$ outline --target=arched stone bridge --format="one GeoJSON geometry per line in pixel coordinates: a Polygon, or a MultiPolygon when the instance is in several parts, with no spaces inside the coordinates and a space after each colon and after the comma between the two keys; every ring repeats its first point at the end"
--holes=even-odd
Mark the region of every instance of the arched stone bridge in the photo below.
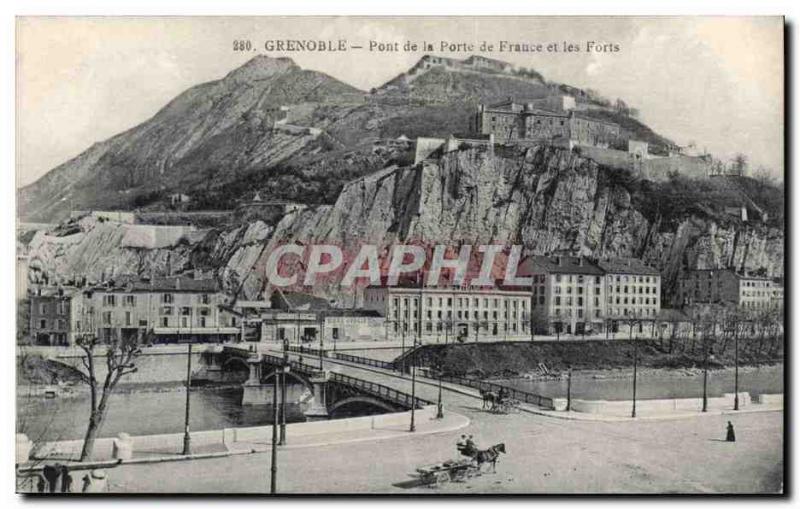
{"type": "MultiPolygon", "coordinates": [[[[304,362],[288,361],[289,368],[287,376],[303,386],[314,397],[309,401],[310,405],[304,413],[310,419],[325,419],[354,405],[367,405],[388,412],[407,410],[412,407],[412,399],[411,395],[371,381],[365,378],[358,378],[330,371],[323,371],[304,362]]],[[[203,368],[194,375],[195,379],[203,379],[211,381],[242,382],[244,389],[242,405],[269,404],[271,400],[274,377],[277,369],[284,364],[284,358],[278,355],[260,353],[233,346],[226,346],[206,352],[202,355],[203,368]]],[[[416,407],[420,408],[431,403],[420,398],[413,398],[416,407]]]]}

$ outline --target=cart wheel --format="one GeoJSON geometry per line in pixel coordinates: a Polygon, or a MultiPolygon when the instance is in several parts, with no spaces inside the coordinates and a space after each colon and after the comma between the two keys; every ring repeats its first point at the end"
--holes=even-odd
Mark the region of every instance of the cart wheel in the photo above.
{"type": "Polygon", "coordinates": [[[450,480],[450,476],[449,472],[445,471],[436,474],[436,483],[442,483],[447,482],[450,480]]]}

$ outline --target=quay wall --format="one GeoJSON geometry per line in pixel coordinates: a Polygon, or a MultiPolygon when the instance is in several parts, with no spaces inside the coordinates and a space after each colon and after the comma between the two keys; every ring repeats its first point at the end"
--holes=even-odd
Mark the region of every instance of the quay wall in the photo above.
{"type": "MultiPolygon", "coordinates": [[[[290,444],[292,438],[311,436],[321,436],[359,430],[399,429],[408,425],[410,418],[410,411],[360,417],[287,424],[286,429],[287,439],[290,444]]],[[[228,428],[204,431],[191,432],[192,447],[225,446],[229,447],[236,442],[252,443],[254,445],[270,445],[272,434],[272,425],[242,428],[228,428]]],[[[133,452],[162,452],[168,454],[180,453],[183,446],[183,433],[130,436],[133,452]]],[[[47,442],[35,448],[32,455],[38,458],[49,457],[64,459],[78,459],[84,440],[69,440],[67,441],[47,442]]],[[[93,458],[97,460],[111,459],[114,455],[114,443],[120,438],[100,438],[95,441],[93,458]]],[[[417,419],[433,419],[436,413],[436,405],[430,405],[416,411],[417,419]]]]}

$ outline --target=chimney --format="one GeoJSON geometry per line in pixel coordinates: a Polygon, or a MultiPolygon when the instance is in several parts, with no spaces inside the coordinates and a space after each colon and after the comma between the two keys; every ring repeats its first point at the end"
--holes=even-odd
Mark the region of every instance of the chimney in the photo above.
{"type": "Polygon", "coordinates": [[[175,280],[175,288],[176,290],[180,290],[180,286],[181,278],[179,275],[175,280]]]}
{"type": "Polygon", "coordinates": [[[582,267],[584,266],[584,259],[583,257],[579,257],[579,266],[582,267]]]}

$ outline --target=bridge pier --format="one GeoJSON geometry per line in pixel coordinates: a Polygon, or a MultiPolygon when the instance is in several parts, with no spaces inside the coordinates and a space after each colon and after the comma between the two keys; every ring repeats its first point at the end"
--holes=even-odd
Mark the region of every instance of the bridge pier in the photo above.
{"type": "Polygon", "coordinates": [[[261,354],[254,354],[247,358],[248,366],[250,370],[248,379],[243,385],[242,405],[265,405],[271,403],[272,391],[272,384],[265,384],[261,382],[262,376],[262,358],[261,354]]]}
{"type": "Polygon", "coordinates": [[[309,377],[313,387],[313,398],[310,407],[304,413],[308,421],[325,420],[329,418],[329,415],[326,395],[327,391],[328,371],[316,371],[309,377]]]}

